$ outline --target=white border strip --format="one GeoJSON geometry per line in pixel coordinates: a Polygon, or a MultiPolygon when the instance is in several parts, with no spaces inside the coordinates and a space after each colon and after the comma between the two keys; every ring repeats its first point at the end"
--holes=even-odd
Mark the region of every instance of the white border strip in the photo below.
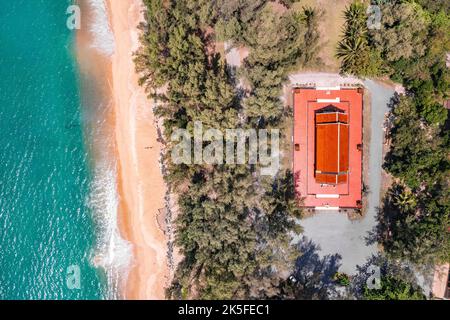
{"type": "Polygon", "coordinates": [[[339,209],[339,207],[323,207],[317,206],[319,207],[315,207],[315,210],[328,211],[338,211],[339,209]]]}
{"type": "Polygon", "coordinates": [[[317,102],[320,103],[338,103],[340,102],[340,98],[339,97],[335,99],[317,99],[317,102]]]}
{"type": "Polygon", "coordinates": [[[340,197],[338,194],[316,194],[316,198],[321,199],[328,199],[326,198],[332,199],[336,199],[340,197]]]}
{"type": "Polygon", "coordinates": [[[322,86],[318,86],[317,85],[316,90],[324,90],[328,91],[333,90],[340,90],[341,88],[340,86],[326,87],[327,86],[320,87],[322,86]]]}

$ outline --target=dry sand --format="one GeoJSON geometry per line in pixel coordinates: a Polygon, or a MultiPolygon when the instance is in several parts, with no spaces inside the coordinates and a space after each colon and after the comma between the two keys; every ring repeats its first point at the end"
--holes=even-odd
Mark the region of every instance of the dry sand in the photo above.
{"type": "Polygon", "coordinates": [[[120,227],[123,237],[132,243],[134,257],[124,293],[125,299],[164,299],[164,290],[168,279],[169,271],[167,260],[167,240],[163,232],[158,226],[156,218],[159,210],[165,206],[164,199],[166,190],[159,164],[159,157],[162,147],[157,141],[157,134],[151,102],[147,98],[145,92],[138,84],[138,79],[133,61],[133,53],[138,47],[138,32],[137,25],[143,18],[142,12],[143,5],[141,0],[107,0],[110,16],[111,26],[114,32],[116,45],[115,52],[112,58],[112,82],[116,121],[115,126],[119,163],[120,227]]]}

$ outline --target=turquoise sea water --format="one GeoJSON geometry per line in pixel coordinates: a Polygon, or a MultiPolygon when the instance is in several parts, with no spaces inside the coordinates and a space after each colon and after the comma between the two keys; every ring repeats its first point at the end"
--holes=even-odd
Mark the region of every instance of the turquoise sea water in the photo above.
{"type": "Polygon", "coordinates": [[[73,53],[73,34],[66,26],[66,9],[71,1],[65,0],[3,0],[0,6],[0,299],[96,299],[104,297],[106,290],[105,275],[91,264],[94,252],[96,228],[89,208],[86,203],[91,183],[89,160],[83,138],[83,124],[81,120],[80,95],[77,67],[73,53]],[[67,285],[67,268],[73,265],[80,267],[81,290],[69,289],[67,285]]]}

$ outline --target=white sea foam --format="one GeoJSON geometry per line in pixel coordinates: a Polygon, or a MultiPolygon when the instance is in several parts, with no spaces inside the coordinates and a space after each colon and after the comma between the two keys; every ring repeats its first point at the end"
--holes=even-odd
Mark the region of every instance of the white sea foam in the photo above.
{"type": "MultiPolygon", "coordinates": [[[[97,150],[94,163],[93,174],[88,201],[97,229],[96,245],[92,259],[93,265],[104,270],[107,278],[107,291],[105,299],[121,299],[121,290],[128,276],[133,253],[132,244],[122,238],[118,227],[118,212],[119,198],[117,180],[118,171],[116,162],[111,157],[110,153],[114,148],[114,139],[108,135],[107,123],[106,119],[113,105],[102,102],[100,106],[95,107],[97,120],[93,126],[89,135],[91,142],[97,150]]],[[[91,14],[89,29],[92,36],[91,47],[106,56],[114,55],[115,45],[114,36],[110,24],[105,0],[87,0],[91,14]]]]}
{"type": "Polygon", "coordinates": [[[88,204],[92,211],[98,228],[97,243],[93,260],[93,264],[104,269],[107,277],[108,292],[106,298],[111,299],[116,299],[120,298],[120,290],[128,275],[129,266],[132,258],[132,245],[121,237],[118,227],[118,203],[117,178],[117,171],[115,165],[103,163],[96,166],[92,183],[91,188],[90,196],[88,200],[88,204]]]}
{"type": "Polygon", "coordinates": [[[105,0],[88,0],[89,5],[92,13],[92,20],[89,29],[92,36],[92,47],[99,51],[101,53],[107,56],[113,55],[115,50],[115,44],[114,35],[112,31],[108,17],[108,14],[106,5],[105,0]]]}

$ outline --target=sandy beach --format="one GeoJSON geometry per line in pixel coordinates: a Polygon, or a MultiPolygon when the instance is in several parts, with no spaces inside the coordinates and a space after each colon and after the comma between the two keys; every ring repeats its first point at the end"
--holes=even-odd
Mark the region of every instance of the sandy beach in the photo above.
{"type": "Polygon", "coordinates": [[[115,39],[115,52],[112,58],[112,82],[115,117],[115,131],[118,157],[119,161],[118,184],[120,198],[119,217],[119,226],[123,237],[133,245],[133,259],[130,272],[124,290],[124,298],[129,299],[165,299],[164,290],[168,279],[169,271],[167,260],[167,239],[157,223],[158,210],[165,207],[164,198],[166,190],[159,164],[159,157],[162,147],[157,141],[157,131],[151,105],[144,91],[138,84],[138,79],[133,61],[133,54],[139,46],[137,25],[143,18],[142,12],[143,6],[141,0],[107,0],[111,24],[115,39]]]}

